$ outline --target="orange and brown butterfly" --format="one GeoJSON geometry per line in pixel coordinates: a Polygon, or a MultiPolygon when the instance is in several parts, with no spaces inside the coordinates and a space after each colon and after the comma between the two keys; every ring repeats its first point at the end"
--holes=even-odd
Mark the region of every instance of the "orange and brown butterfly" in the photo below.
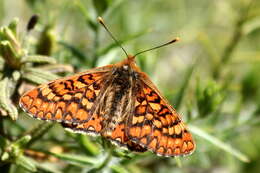
{"type": "MultiPolygon", "coordinates": [[[[195,144],[190,133],[181,119],[179,114],[174,110],[149,78],[135,63],[135,57],[141,53],[167,45],[177,41],[177,38],[165,44],[140,52],[134,56],[128,55],[122,46],[121,47],[127,56],[127,58],[121,62],[111,65],[91,69],[73,76],[52,81],[49,83],[41,85],[34,89],[24,94],[20,99],[20,105],[22,109],[34,118],[61,122],[64,127],[76,132],[80,132],[95,135],[100,135],[106,138],[116,145],[127,148],[132,151],[137,151],[142,152],[149,150],[161,156],[178,156],[191,154],[195,148],[195,144]]],[[[102,18],[98,17],[99,21],[104,27],[115,41],[121,46],[106,27],[102,18]]]]}

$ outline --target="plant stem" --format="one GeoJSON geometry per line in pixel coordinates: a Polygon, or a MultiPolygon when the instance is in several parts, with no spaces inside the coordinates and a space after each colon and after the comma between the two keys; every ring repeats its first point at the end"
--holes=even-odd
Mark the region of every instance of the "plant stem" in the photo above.
{"type": "Polygon", "coordinates": [[[213,77],[218,80],[221,75],[221,69],[223,69],[222,67],[228,63],[232,57],[232,54],[243,36],[243,32],[242,31],[244,23],[247,21],[249,11],[252,6],[253,2],[253,0],[251,0],[248,4],[242,11],[240,14],[239,18],[235,26],[235,29],[232,36],[230,41],[224,50],[220,61],[214,68],[213,73],[213,77]]]}
{"type": "Polygon", "coordinates": [[[107,156],[101,164],[94,168],[89,171],[88,173],[92,173],[103,172],[101,170],[107,166],[110,161],[112,157],[112,153],[111,149],[109,149],[108,154],[107,156]]]}
{"type": "Polygon", "coordinates": [[[38,125],[38,126],[33,128],[29,131],[24,134],[25,135],[29,135],[33,138],[28,142],[27,147],[29,147],[30,146],[39,139],[45,134],[47,133],[47,131],[51,129],[51,126],[52,128],[54,124],[52,123],[48,123],[44,122],[38,125]]]}

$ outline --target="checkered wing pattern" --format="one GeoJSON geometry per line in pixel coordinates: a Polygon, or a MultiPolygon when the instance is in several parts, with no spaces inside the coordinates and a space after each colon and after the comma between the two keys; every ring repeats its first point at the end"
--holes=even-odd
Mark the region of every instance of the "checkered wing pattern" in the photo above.
{"type": "Polygon", "coordinates": [[[195,143],[194,143],[191,135],[177,113],[167,102],[161,95],[156,87],[152,84],[150,80],[146,77],[144,81],[140,81],[139,85],[137,85],[135,93],[135,102],[133,110],[133,114],[128,118],[127,131],[127,135],[130,140],[135,143],[140,145],[145,148],[159,155],[166,156],[170,156],[187,155],[193,152],[195,148],[195,143]]]}
{"type": "Polygon", "coordinates": [[[106,79],[111,70],[109,65],[104,67],[95,69],[91,71],[84,72],[73,76],[61,79],[55,80],[47,84],[40,85],[40,86],[24,94],[20,99],[20,107],[26,112],[34,118],[44,120],[48,120],[60,122],[73,123],[82,123],[90,120],[94,116],[92,112],[94,108],[106,79]]]}

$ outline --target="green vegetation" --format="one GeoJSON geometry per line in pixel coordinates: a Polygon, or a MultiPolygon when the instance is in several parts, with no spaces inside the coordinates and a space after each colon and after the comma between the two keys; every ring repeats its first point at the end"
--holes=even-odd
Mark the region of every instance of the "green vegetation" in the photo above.
{"type": "Polygon", "coordinates": [[[22,1],[8,0],[0,0],[0,172],[53,172],[57,173],[61,172],[70,173],[74,172],[155,173],[181,172],[185,173],[196,172],[243,172],[252,173],[260,171],[260,32],[260,1],[255,0],[201,1],[166,0],[162,1],[150,0],[73,0],[54,1],[48,0],[26,0],[22,1]],[[30,118],[18,106],[19,98],[23,92],[39,84],[91,68],[117,62],[123,59],[125,55],[104,30],[96,20],[97,16],[102,16],[110,29],[129,53],[133,54],[140,51],[168,41],[175,37],[180,37],[181,41],[172,45],[137,56],[137,63],[151,78],[161,91],[182,116],[194,137],[197,145],[196,151],[191,156],[172,158],[163,158],[149,152],[143,153],[134,153],[118,148],[101,138],[67,132],[57,123],[44,122],[30,118]],[[36,14],[33,19],[38,21],[27,26],[30,17],[36,14]]]}

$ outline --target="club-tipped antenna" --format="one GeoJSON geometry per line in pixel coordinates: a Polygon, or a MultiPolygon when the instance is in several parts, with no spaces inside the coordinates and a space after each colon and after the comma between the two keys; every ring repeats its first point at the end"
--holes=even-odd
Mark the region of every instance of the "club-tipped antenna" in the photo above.
{"type": "Polygon", "coordinates": [[[180,40],[179,37],[176,37],[176,38],[168,42],[158,46],[148,49],[142,51],[135,54],[134,57],[143,53],[156,49],[169,45],[180,40]]]}
{"type": "Polygon", "coordinates": [[[105,29],[109,34],[111,37],[116,43],[123,51],[126,55],[128,58],[128,55],[126,51],[120,43],[113,35],[109,30],[105,24],[103,18],[102,17],[98,17],[98,20],[99,22],[105,29]]]}

